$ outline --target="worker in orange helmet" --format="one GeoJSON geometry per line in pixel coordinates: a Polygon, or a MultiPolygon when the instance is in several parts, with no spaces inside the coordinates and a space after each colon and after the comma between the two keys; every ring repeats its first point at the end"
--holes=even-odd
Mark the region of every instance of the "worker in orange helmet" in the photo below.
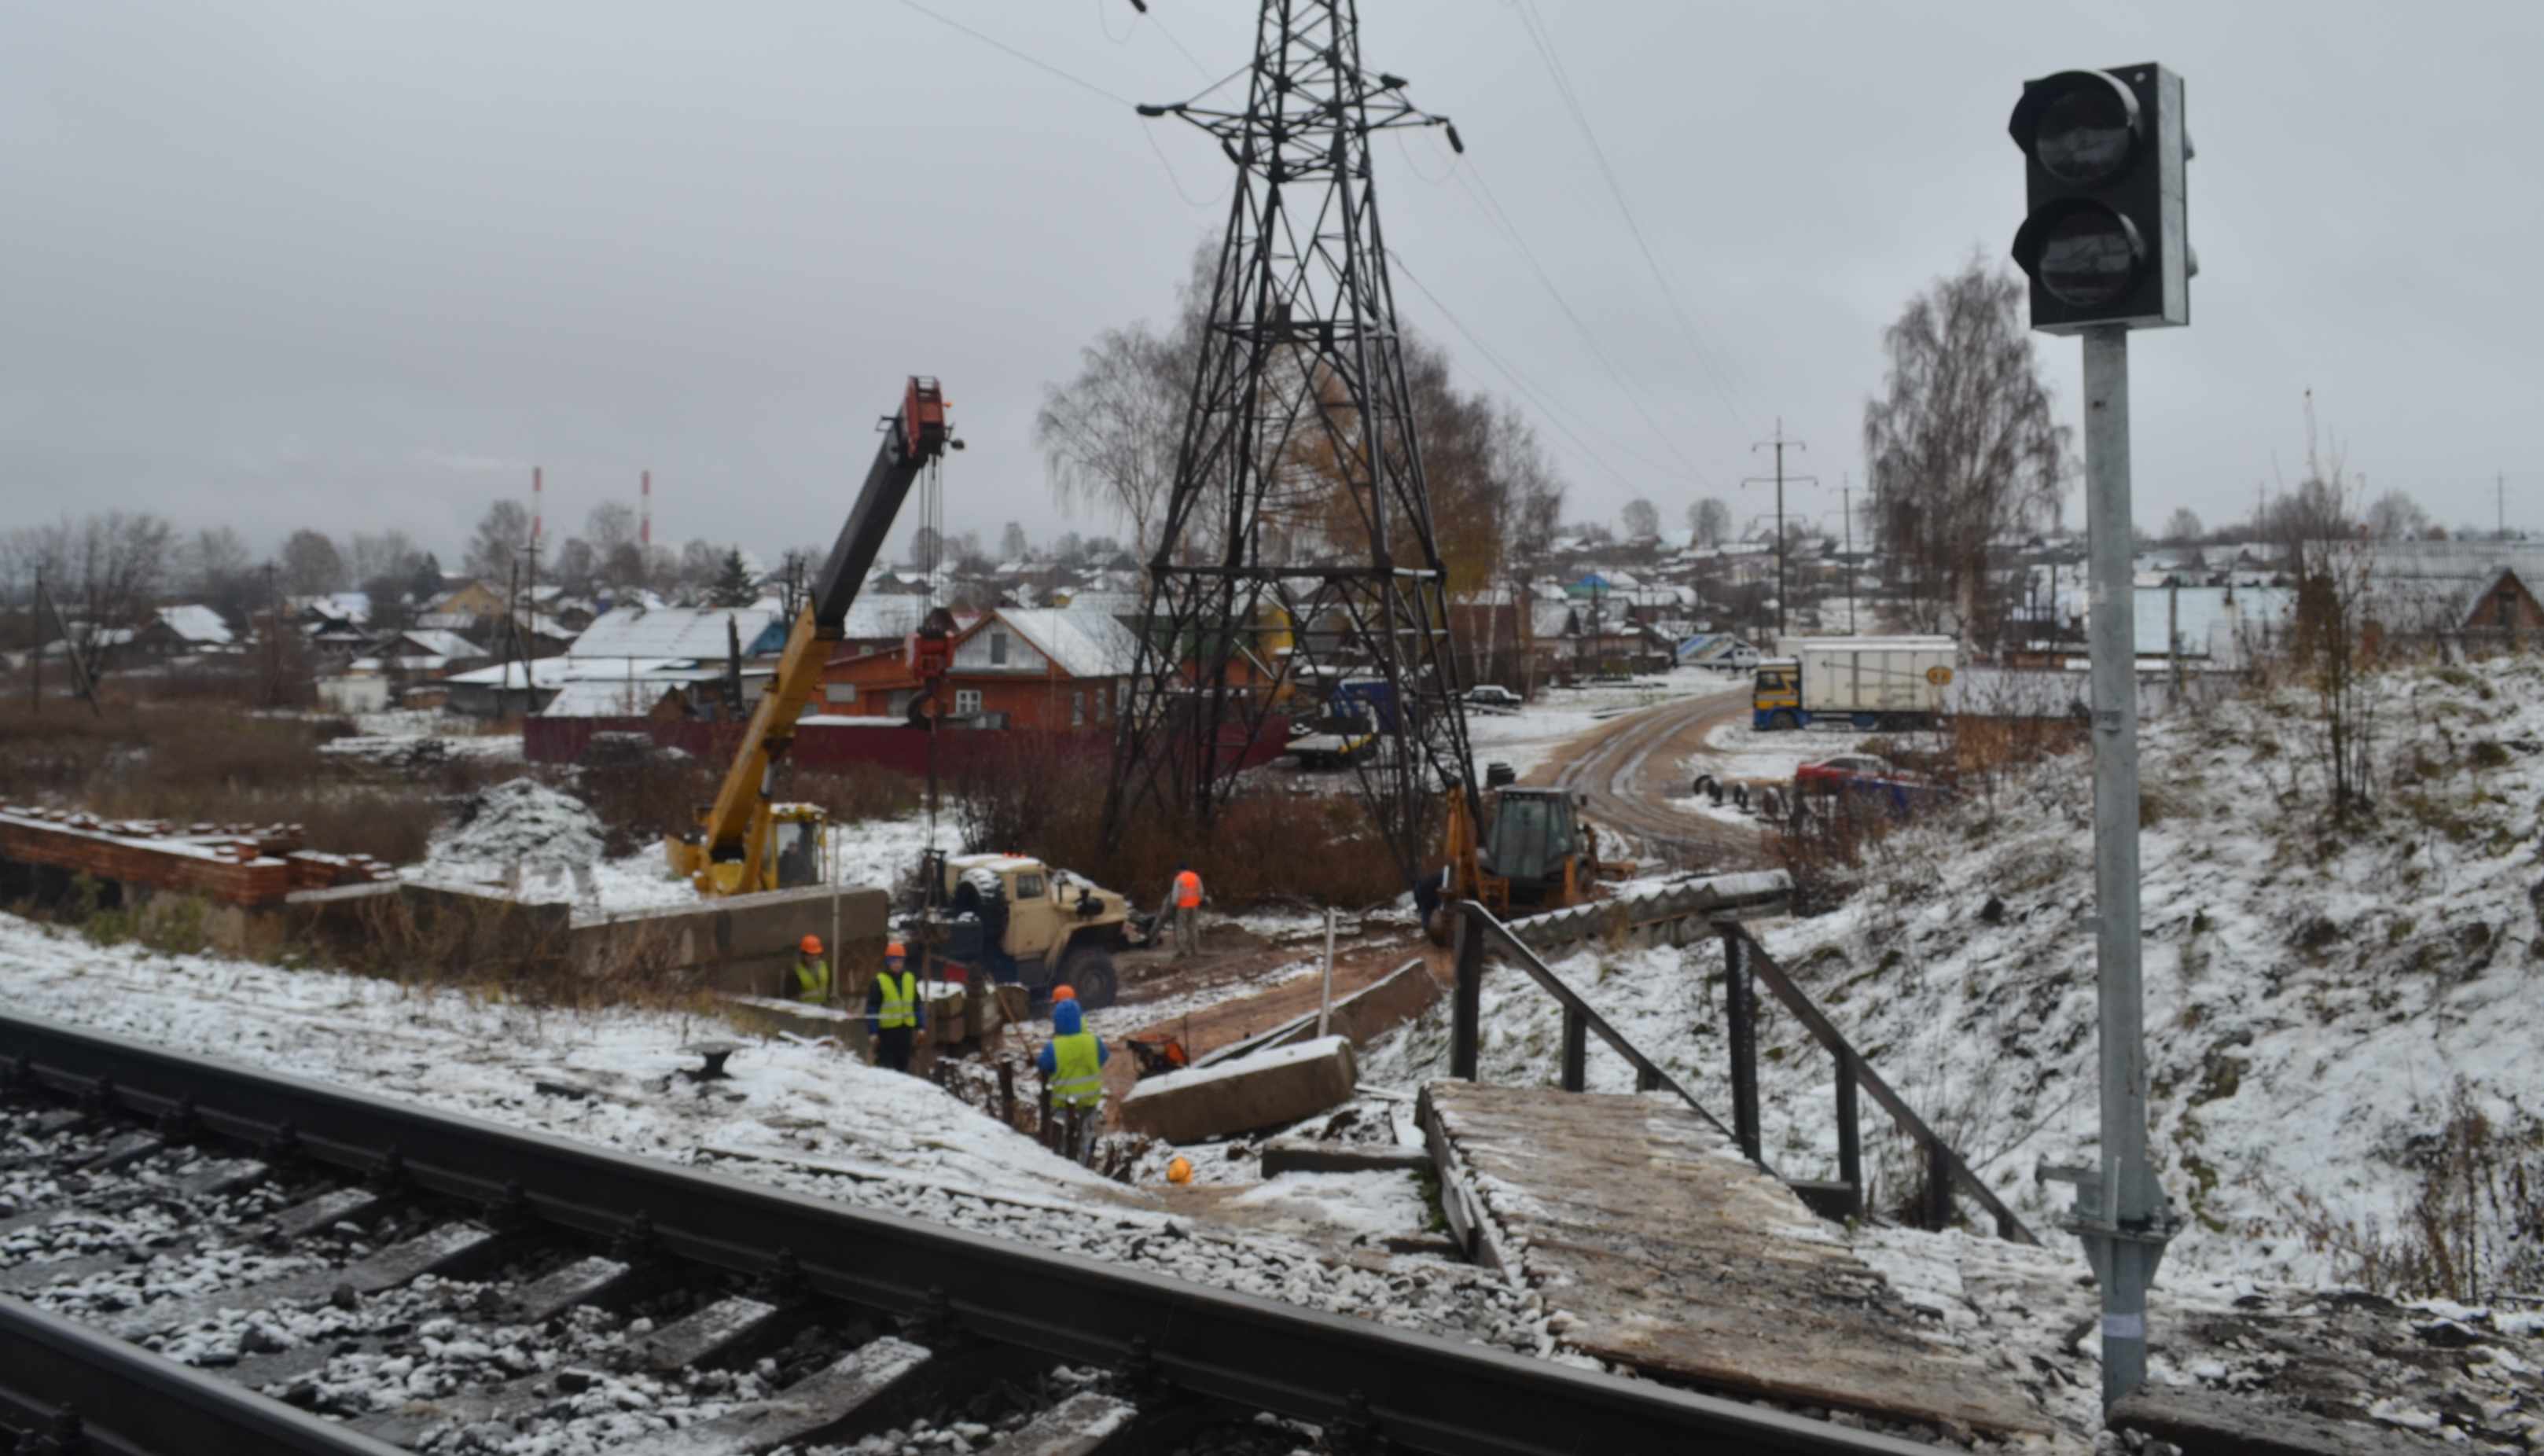
{"type": "Polygon", "coordinates": [[[797,999],[816,1005],[827,1005],[832,1001],[833,988],[830,968],[824,956],[824,944],[817,935],[807,934],[800,940],[798,954],[793,965],[797,999]]]}
{"type": "Polygon", "coordinates": [[[1185,861],[1180,861],[1170,886],[1168,913],[1172,920],[1175,958],[1179,960],[1199,953],[1198,933],[1200,910],[1205,900],[1201,877],[1185,861]]]}
{"type": "Polygon", "coordinates": [[[1076,1000],[1076,995],[1073,987],[1067,984],[1063,984],[1054,988],[1051,994],[1051,1001],[1056,1008],[1059,1003],[1076,1000]]]}
{"type": "Polygon", "coordinates": [[[914,974],[906,968],[906,946],[896,939],[886,946],[884,966],[868,990],[865,1021],[876,1051],[876,1066],[908,1074],[914,1047],[925,1035],[925,1009],[914,974]]]}

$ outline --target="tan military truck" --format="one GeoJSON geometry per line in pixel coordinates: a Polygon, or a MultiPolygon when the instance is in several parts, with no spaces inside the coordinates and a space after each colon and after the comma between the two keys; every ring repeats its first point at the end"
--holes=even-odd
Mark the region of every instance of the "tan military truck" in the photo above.
{"type": "Polygon", "coordinates": [[[1134,922],[1128,897],[1031,857],[991,853],[952,855],[930,849],[921,864],[923,905],[912,927],[934,965],[966,967],[981,982],[1022,984],[1039,1003],[1058,985],[1071,985],[1081,1005],[1091,1011],[1112,1005],[1120,987],[1112,953],[1146,938],[1134,922]]]}

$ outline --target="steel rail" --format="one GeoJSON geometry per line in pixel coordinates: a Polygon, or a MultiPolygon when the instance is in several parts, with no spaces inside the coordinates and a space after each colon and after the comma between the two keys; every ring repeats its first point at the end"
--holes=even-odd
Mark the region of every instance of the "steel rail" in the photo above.
{"type": "MultiPolygon", "coordinates": [[[[12,1299],[0,1296],[0,1411],[22,1431],[60,1439],[60,1450],[121,1456],[402,1456],[400,1449],[197,1369],[12,1299]]],[[[54,1446],[39,1444],[21,1449],[53,1450],[54,1446]]]]}
{"type": "Polygon", "coordinates": [[[38,1019],[0,1015],[0,1077],[155,1116],[191,1117],[202,1130],[264,1147],[286,1146],[320,1162],[367,1175],[391,1168],[411,1185],[605,1237],[645,1228],[666,1254],[753,1274],[781,1268],[799,1287],[879,1310],[929,1316],[994,1342],[1121,1370],[1179,1391],[1446,1456],[1518,1456],[1685,1450],[1904,1456],[1934,1448],[1744,1404],[1425,1335],[903,1218],[892,1218],[775,1188],[38,1019]]]}

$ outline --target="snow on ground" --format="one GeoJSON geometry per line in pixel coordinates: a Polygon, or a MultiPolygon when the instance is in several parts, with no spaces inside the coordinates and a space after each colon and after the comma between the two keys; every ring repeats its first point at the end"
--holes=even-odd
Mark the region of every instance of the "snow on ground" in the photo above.
{"type": "MultiPolygon", "coordinates": [[[[2538,814],[2544,780],[2544,668],[2528,661],[2397,674],[2378,685],[2378,805],[2362,831],[2326,831],[2304,699],[2237,700],[2147,725],[2143,873],[2146,1004],[2159,1175],[2191,1221],[2167,1257],[2167,1274],[2320,1282],[2356,1270],[2358,1252],[2408,1228],[2453,1110],[2478,1111],[2507,1179],[2523,1136],[2528,1173],[2544,1164],[2544,957],[2539,957],[2538,814]]],[[[1764,940],[1878,1069],[2036,1229],[2048,1227],[2069,1200],[2034,1168],[2097,1157],[2091,798],[2087,760],[2069,757],[2024,772],[1875,846],[1859,893],[1835,914],[1769,929],[1764,940]]],[[[1633,1042],[1724,1116],[1731,1101],[1719,1012],[1718,950],[1582,950],[1554,964],[1633,1042]]],[[[1808,1176],[1833,1166],[1835,1139],[1827,1059],[1793,1019],[1771,1008],[1764,1019],[1761,1072],[1771,1163],[1808,1176]]],[[[1550,1084],[1557,1078],[1560,1014],[1516,971],[1487,973],[1482,1055],[1488,1078],[1550,1084]]],[[[2504,1186],[2493,1212],[2474,1214],[2486,1289],[2507,1276],[2544,1295],[2544,1254],[2504,1186]]],[[[1408,1086],[1446,1065],[1446,1009],[1439,1009],[1363,1059],[1365,1082],[1408,1086]]],[[[1905,1154],[1866,1102],[1875,1203],[1899,1198],[1911,1177],[1905,1154]]],[[[1630,1070],[1594,1046],[1588,1067],[1593,1090],[1628,1091],[1630,1070]]]]}
{"type": "Polygon", "coordinates": [[[320,744],[321,754],[387,765],[403,765],[421,757],[459,758],[490,762],[520,759],[523,743],[519,732],[485,731],[484,721],[446,714],[437,709],[393,709],[352,716],[357,733],[320,744]]]}
{"type": "Polygon", "coordinates": [[[1414,1174],[1407,1173],[1288,1173],[1232,1197],[1230,1205],[1254,1212],[1284,1215],[1301,1220],[1307,1228],[1334,1228],[1381,1237],[1408,1237],[1423,1233],[1433,1215],[1414,1174]]]}
{"type": "Polygon", "coordinates": [[[714,1018],[628,1010],[574,1013],[312,970],[288,970],[219,957],[97,950],[75,934],[0,914],[0,992],[16,1011],[77,1024],[792,1189],[866,1209],[969,1229],[1102,1262],[1129,1264],[1200,1283],[1526,1352],[1546,1346],[1542,1304],[1492,1272],[1429,1257],[1396,1255],[1375,1269],[1343,1257],[1335,1246],[1374,1242],[1369,1234],[1295,1237],[1167,1214],[1154,1199],[1059,1159],[925,1082],[865,1067],[830,1048],[782,1040],[753,1042],[732,1059],[733,1080],[698,1089],[676,1074],[697,1059],[678,1050],[694,1039],[735,1034],[714,1018]]]}
{"type": "Polygon", "coordinates": [[[1703,752],[1684,758],[1681,765],[1680,780],[1691,782],[1697,772],[1710,773],[1717,778],[1772,781],[1789,784],[1798,766],[1838,755],[1859,752],[1871,735],[1816,729],[1759,731],[1746,722],[1737,720],[1714,725],[1707,734],[1703,752]]]}
{"type": "Polygon", "coordinates": [[[1570,688],[1545,687],[1535,700],[1510,713],[1471,708],[1466,715],[1469,734],[1476,764],[1507,763],[1524,778],[1571,740],[1620,714],[1664,703],[1724,695],[1747,688],[1747,679],[1689,668],[1661,677],[1639,678],[1630,683],[1570,688]]]}
{"type": "MultiPolygon", "coordinates": [[[[406,873],[419,882],[511,893],[529,903],[572,902],[579,919],[596,919],[642,911],[695,905],[699,896],[686,879],[675,873],[659,846],[615,858],[600,858],[600,828],[588,809],[572,797],[525,778],[495,785],[470,802],[493,801],[493,807],[437,835],[425,861],[406,873]],[[510,882],[516,863],[520,869],[517,887],[510,882]]],[[[954,846],[958,838],[950,822],[940,820],[932,839],[924,813],[832,825],[836,882],[843,886],[895,888],[914,869],[929,844],[954,846]]]]}

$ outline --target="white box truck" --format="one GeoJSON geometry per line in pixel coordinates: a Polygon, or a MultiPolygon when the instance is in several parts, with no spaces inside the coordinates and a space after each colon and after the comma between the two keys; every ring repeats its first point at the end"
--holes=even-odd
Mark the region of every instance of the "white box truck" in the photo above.
{"type": "Polygon", "coordinates": [[[1947,636],[1787,638],[1787,655],[1760,662],[1754,679],[1753,725],[1758,730],[1789,730],[1838,723],[1862,731],[1931,727],[1942,712],[1947,689],[1961,667],[1958,642],[1947,636]]]}

